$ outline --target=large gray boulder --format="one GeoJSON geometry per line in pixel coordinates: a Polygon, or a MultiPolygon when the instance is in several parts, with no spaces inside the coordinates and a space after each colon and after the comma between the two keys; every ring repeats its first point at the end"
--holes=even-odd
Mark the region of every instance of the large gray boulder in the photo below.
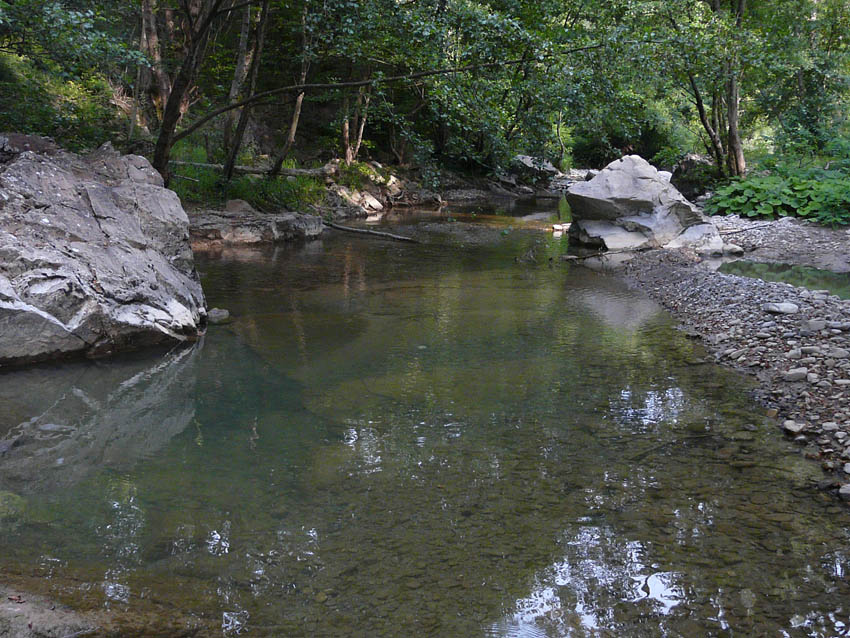
{"type": "Polygon", "coordinates": [[[611,250],[635,250],[665,246],[680,247],[687,245],[701,252],[716,252],[722,250],[722,242],[715,228],[706,222],[699,210],[671,185],[669,180],[645,160],[635,154],[611,163],[590,181],[573,184],[568,190],[567,195],[574,222],[570,229],[571,237],[580,243],[611,250]]]}
{"type": "Polygon", "coordinates": [[[0,365],[25,363],[74,354],[97,356],[153,344],[194,340],[206,324],[205,302],[189,244],[188,219],[175,193],[164,188],[161,177],[142,156],[122,156],[107,145],[86,157],[64,152],[41,138],[0,134],[0,365]]]}
{"type": "Polygon", "coordinates": [[[526,155],[516,155],[511,162],[511,169],[512,173],[522,180],[537,182],[547,182],[562,175],[561,171],[546,159],[533,157],[526,155]]]}

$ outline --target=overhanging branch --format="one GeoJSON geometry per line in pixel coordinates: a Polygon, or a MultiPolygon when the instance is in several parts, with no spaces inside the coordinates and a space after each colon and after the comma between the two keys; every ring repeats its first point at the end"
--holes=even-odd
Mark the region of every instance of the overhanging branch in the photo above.
{"type": "MultiPolygon", "coordinates": [[[[204,116],[185,129],[177,133],[174,137],[174,144],[190,135],[216,117],[231,110],[246,107],[252,107],[258,102],[275,95],[288,92],[301,92],[350,88],[357,88],[395,82],[412,80],[443,75],[449,75],[491,68],[506,67],[524,64],[528,62],[528,58],[476,64],[432,70],[347,82],[299,84],[280,87],[255,94],[249,98],[221,107],[204,116]]],[[[566,50],[536,58],[537,61],[606,47],[606,43],[598,43],[566,50]]]]}

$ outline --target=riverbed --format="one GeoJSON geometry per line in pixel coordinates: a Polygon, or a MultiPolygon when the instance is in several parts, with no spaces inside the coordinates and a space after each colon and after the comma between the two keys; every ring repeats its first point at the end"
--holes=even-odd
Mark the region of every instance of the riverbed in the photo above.
{"type": "Polygon", "coordinates": [[[232,311],[232,323],[214,327],[192,348],[120,357],[110,361],[43,366],[0,376],[0,580],[16,582],[85,612],[104,613],[138,634],[234,636],[655,636],[754,635],[833,636],[846,631],[850,532],[846,510],[814,487],[821,469],[800,456],[751,398],[752,380],[714,364],[658,304],[612,277],[557,262],[565,243],[504,225],[491,229],[488,242],[444,241],[424,222],[435,241],[418,245],[336,234],[299,246],[225,252],[196,259],[209,303],[232,311]]]}

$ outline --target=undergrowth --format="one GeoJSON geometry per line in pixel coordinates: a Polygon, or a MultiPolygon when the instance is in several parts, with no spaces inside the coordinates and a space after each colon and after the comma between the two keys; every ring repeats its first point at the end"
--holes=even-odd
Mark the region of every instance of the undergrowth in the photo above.
{"type": "Polygon", "coordinates": [[[706,211],[710,214],[737,214],[748,217],[760,217],[771,218],[793,216],[810,219],[825,225],[850,225],[850,176],[837,171],[822,171],[818,176],[797,175],[793,176],[774,175],[756,176],[734,181],[718,189],[715,194],[706,204],[706,211]]]}
{"type": "Polygon", "coordinates": [[[115,107],[111,105],[111,90],[105,79],[96,74],[70,78],[49,62],[41,61],[37,64],[27,58],[0,51],[0,130],[51,137],[62,147],[75,151],[89,150],[119,136],[120,126],[115,107]]]}
{"type": "MultiPolygon", "coordinates": [[[[219,207],[229,200],[242,199],[259,211],[273,212],[285,209],[306,212],[309,205],[321,202],[325,194],[325,186],[322,179],[313,177],[279,177],[271,178],[259,175],[247,175],[235,177],[229,181],[224,181],[219,171],[202,167],[181,165],[175,169],[170,186],[178,195],[183,203],[212,208],[219,207]]],[[[207,158],[204,149],[196,146],[183,146],[175,150],[174,159],[206,164],[207,158]]],[[[283,164],[287,168],[294,168],[294,161],[283,164]]]]}

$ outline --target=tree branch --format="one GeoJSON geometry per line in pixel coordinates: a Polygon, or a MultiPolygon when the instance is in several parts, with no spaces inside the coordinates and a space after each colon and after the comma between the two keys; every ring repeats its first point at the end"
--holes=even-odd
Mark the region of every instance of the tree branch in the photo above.
{"type": "MultiPolygon", "coordinates": [[[[280,87],[255,94],[248,98],[219,108],[204,116],[185,129],[175,134],[174,142],[180,141],[202,127],[208,122],[218,116],[231,110],[248,106],[252,106],[257,102],[274,95],[287,92],[301,92],[350,88],[358,88],[380,84],[445,75],[450,75],[477,70],[520,65],[529,61],[524,58],[496,62],[484,63],[410,73],[363,80],[332,83],[324,83],[298,84],[280,87]]],[[[603,43],[597,43],[546,55],[544,58],[549,58],[603,48],[607,45],[603,43]]]]}

